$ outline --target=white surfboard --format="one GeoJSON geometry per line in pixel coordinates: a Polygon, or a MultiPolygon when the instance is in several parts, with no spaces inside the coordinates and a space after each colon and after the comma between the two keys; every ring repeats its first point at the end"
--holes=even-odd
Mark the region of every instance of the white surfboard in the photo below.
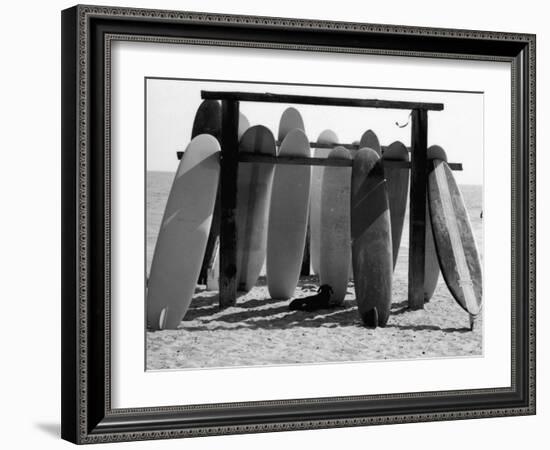
{"type": "Polygon", "coordinates": [[[203,134],[194,138],[188,146],[181,160],[168,198],[153,257],[148,284],[147,297],[147,327],[153,330],[177,328],[184,316],[192,299],[204,254],[215,202],[220,172],[219,159],[220,145],[212,135],[203,134]]]}
{"type": "MultiPolygon", "coordinates": [[[[274,168],[274,164],[254,163],[241,163],[238,170],[237,191],[236,225],[237,231],[237,285],[239,290],[248,291],[254,286],[259,276],[266,257],[267,233],[267,224],[274,168]]],[[[274,137],[270,130],[264,126],[258,125],[250,128],[243,134],[239,144],[239,152],[252,152],[276,156],[276,145],[274,137]]]]}
{"type": "MultiPolygon", "coordinates": [[[[275,168],[270,205],[267,248],[266,268],[268,288],[271,297],[277,299],[286,299],[294,296],[294,292],[299,279],[306,237],[309,205],[310,176],[311,172],[310,166],[280,164],[275,168]]],[[[310,149],[308,140],[304,132],[298,129],[292,129],[285,137],[279,150],[279,156],[291,156],[310,157],[310,149]]]]}
{"type": "MultiPolygon", "coordinates": [[[[326,169],[322,166],[311,166],[310,213],[309,219],[310,223],[310,257],[312,270],[314,274],[319,274],[319,265],[320,241],[321,193],[321,187],[324,169],[326,169]]],[[[318,137],[317,142],[325,144],[334,144],[338,142],[338,136],[331,130],[324,130],[318,137]]],[[[313,151],[313,157],[327,158],[332,149],[320,148],[315,148],[313,151]]]]}
{"type": "MultiPolygon", "coordinates": [[[[321,197],[320,226],[319,281],[321,285],[326,284],[330,285],[333,290],[331,301],[336,304],[341,304],[346,294],[350,270],[351,256],[350,213],[350,197],[351,167],[325,167],[322,180],[321,197]]],[[[350,151],[340,146],[333,149],[329,154],[328,159],[352,159],[350,151]]]]}

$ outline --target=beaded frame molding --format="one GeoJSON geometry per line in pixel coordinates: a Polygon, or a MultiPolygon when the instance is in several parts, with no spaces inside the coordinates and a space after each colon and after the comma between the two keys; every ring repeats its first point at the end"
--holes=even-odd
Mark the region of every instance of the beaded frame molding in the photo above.
{"type": "Polygon", "coordinates": [[[535,35],[281,18],[213,14],[79,5],[62,12],[62,438],[78,444],[260,432],[522,415],[535,414],[535,35]],[[502,388],[235,403],[128,409],[112,409],[111,404],[110,306],[110,48],[114,40],[244,47],[363,54],[374,54],[510,62],[512,70],[512,174],[512,295],[511,386],[502,388]]]}

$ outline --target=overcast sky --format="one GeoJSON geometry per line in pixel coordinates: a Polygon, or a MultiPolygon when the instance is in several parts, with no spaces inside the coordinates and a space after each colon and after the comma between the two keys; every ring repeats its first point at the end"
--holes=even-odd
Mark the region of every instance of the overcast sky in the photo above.
{"type": "MultiPolygon", "coordinates": [[[[146,123],[147,135],[147,171],[173,171],[177,169],[176,151],[183,150],[189,143],[195,113],[201,102],[200,90],[231,90],[342,97],[368,98],[445,103],[442,112],[428,112],[428,145],[437,144],[444,148],[450,161],[463,163],[464,171],[455,173],[458,184],[483,184],[483,93],[443,92],[362,88],[320,87],[246,83],[153,79],[148,79],[146,83],[147,95],[146,123]]],[[[359,139],[367,129],[372,129],[377,135],[382,145],[388,145],[397,139],[410,146],[411,127],[399,128],[396,123],[404,124],[408,122],[409,111],[379,109],[241,102],[240,109],[247,117],[251,125],[261,124],[266,126],[277,136],[278,125],[281,114],[289,105],[297,108],[302,115],[309,140],[314,142],[323,130],[332,129],[343,143],[350,143],[359,139]]]]}

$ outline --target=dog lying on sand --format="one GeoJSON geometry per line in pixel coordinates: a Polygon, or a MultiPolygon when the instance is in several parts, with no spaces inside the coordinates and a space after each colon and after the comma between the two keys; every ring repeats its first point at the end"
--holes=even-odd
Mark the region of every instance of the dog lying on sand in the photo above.
{"type": "Polygon", "coordinates": [[[333,308],[335,305],[330,302],[330,298],[333,292],[333,290],[330,285],[325,284],[320,286],[318,290],[316,295],[311,296],[303,298],[299,298],[292,301],[289,305],[289,310],[300,310],[309,312],[318,310],[323,309],[333,308]]]}

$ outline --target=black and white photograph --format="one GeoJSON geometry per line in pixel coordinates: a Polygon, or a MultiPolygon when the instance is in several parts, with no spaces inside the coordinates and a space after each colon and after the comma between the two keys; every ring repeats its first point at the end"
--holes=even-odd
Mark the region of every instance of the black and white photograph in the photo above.
{"type": "Polygon", "coordinates": [[[483,356],[484,142],[484,91],[392,88],[147,77],[144,81],[146,172],[145,244],[146,277],[144,282],[146,370],[189,369],[483,356]]]}
{"type": "MultiPolygon", "coordinates": [[[[295,18],[210,12],[76,5],[61,12],[62,275],[61,340],[62,438],[78,444],[263,433],[269,443],[273,432],[388,425],[434,422],[533,415],[536,411],[535,294],[535,35],[507,24],[508,30],[484,31],[469,20],[444,29],[418,15],[396,15],[404,24],[362,15],[319,19],[309,5],[295,18]]],[[[475,434],[443,428],[435,444],[468,446],[445,436],[467,435],[469,442],[481,442],[475,434]]],[[[388,444],[383,426],[359,441],[378,448],[388,444]]],[[[433,428],[395,441],[427,447],[433,428]]],[[[400,2],[411,13],[415,7],[400,2]]]]}

